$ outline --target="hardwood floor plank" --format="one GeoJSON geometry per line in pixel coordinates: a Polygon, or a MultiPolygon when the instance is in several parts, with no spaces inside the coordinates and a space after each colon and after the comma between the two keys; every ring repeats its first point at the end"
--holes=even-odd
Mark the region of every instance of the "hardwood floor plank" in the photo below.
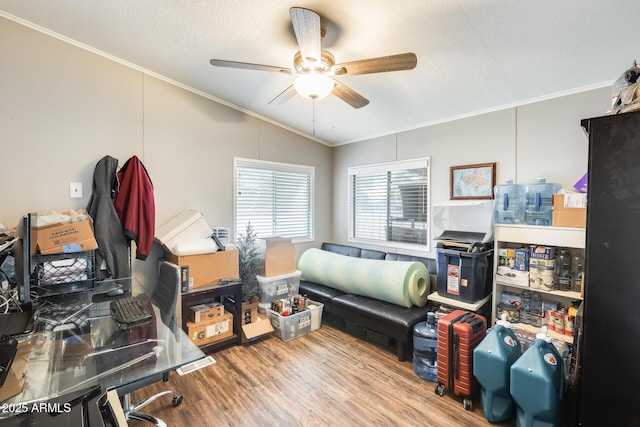
{"type": "MultiPolygon", "coordinates": [[[[213,354],[217,363],[182,377],[172,374],[169,382],[151,385],[132,394],[134,402],[166,389],[172,389],[184,395],[184,404],[173,408],[169,399],[159,399],[143,409],[163,419],[170,426],[239,426],[396,426],[513,426],[515,422],[492,424],[486,421],[479,401],[475,401],[473,411],[464,411],[461,399],[452,395],[438,396],[434,392],[435,384],[421,379],[414,373],[411,361],[399,362],[394,353],[324,324],[320,329],[308,335],[286,342],[274,336],[252,344],[226,349],[213,354]]],[[[142,422],[130,421],[132,427],[144,426],[142,422]]]]}

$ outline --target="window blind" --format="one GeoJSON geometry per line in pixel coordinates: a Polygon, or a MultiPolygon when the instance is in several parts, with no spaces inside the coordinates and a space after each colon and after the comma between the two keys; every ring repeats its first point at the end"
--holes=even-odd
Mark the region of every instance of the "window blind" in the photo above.
{"type": "Polygon", "coordinates": [[[313,239],[313,190],[315,169],[313,167],[247,159],[235,159],[235,226],[236,232],[244,232],[249,222],[260,238],[279,236],[301,239],[313,239]]]}
{"type": "Polygon", "coordinates": [[[349,239],[353,241],[369,241],[396,242],[389,246],[408,247],[419,245],[422,250],[429,250],[428,237],[430,213],[429,180],[429,158],[356,167],[349,168],[349,201],[349,239]]]}

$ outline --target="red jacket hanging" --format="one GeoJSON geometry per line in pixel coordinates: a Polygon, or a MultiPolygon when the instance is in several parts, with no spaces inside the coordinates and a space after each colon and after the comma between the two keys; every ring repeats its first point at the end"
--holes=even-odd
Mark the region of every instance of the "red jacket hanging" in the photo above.
{"type": "Polygon", "coordinates": [[[136,156],[132,156],[117,173],[118,185],[114,194],[114,206],[123,226],[125,234],[128,238],[136,242],[136,259],[145,260],[149,254],[152,246],[155,230],[155,206],[152,182],[145,167],[136,156]]]}

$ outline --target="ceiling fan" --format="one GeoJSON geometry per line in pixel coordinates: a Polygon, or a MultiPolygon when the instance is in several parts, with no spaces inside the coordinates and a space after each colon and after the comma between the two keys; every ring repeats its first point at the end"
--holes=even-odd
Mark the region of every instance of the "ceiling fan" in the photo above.
{"type": "Polygon", "coordinates": [[[321,41],[324,35],[321,27],[320,16],[314,11],[304,8],[293,7],[289,10],[297,42],[300,50],[294,55],[293,68],[289,68],[217,59],[210,59],[212,66],[269,71],[289,74],[296,77],[293,84],[272,99],[268,104],[281,104],[293,97],[296,93],[311,99],[320,99],[332,93],[356,109],[368,105],[369,100],[333,77],[395,71],[414,69],[418,61],[414,53],[405,53],[336,64],[333,55],[328,51],[321,49],[321,41]]]}

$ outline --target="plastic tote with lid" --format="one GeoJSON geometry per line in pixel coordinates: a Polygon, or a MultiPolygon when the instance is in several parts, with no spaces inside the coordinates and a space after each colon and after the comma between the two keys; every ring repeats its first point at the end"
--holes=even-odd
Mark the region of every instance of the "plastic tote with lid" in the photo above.
{"type": "Polygon", "coordinates": [[[547,328],[543,325],[541,333],[537,334],[535,343],[517,360],[513,363],[510,369],[510,392],[517,406],[516,413],[516,426],[556,426],[561,424],[561,405],[564,383],[564,363],[557,349],[551,342],[551,337],[547,336],[547,328]]]}
{"type": "Polygon", "coordinates": [[[547,183],[545,178],[538,178],[536,183],[528,184],[525,188],[525,197],[526,201],[525,208],[525,222],[530,225],[552,226],[552,196],[560,190],[561,186],[553,183],[547,183]]]}
{"type": "Polygon", "coordinates": [[[493,423],[512,419],[515,415],[515,403],[510,393],[510,369],[512,365],[520,356],[522,352],[522,346],[512,330],[511,325],[506,319],[506,314],[502,314],[501,318],[474,350],[473,355],[473,373],[479,383],[481,403],[486,419],[493,423]]]}
{"type": "Polygon", "coordinates": [[[494,189],[495,196],[494,215],[494,223],[511,224],[519,224],[524,223],[525,197],[525,190],[524,186],[515,183],[510,179],[503,184],[496,185],[494,189]]]}

